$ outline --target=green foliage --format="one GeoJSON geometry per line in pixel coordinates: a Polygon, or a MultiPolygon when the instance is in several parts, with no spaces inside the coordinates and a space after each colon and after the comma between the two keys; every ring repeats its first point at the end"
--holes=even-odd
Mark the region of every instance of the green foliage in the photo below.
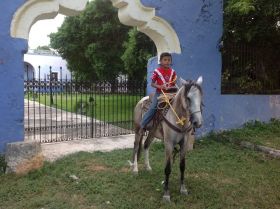
{"type": "Polygon", "coordinates": [[[233,13],[241,15],[246,15],[250,13],[250,12],[254,12],[256,9],[254,5],[252,0],[242,0],[244,1],[236,0],[231,0],[227,1],[224,1],[228,3],[226,9],[224,10],[228,13],[233,13]]]}
{"type": "Polygon", "coordinates": [[[50,35],[51,43],[51,47],[57,50],[66,61],[67,59],[68,67],[77,79],[87,80],[91,81],[96,80],[111,80],[117,77],[119,73],[123,71],[123,64],[121,58],[120,58],[124,51],[122,44],[127,36],[128,28],[119,22],[116,8],[113,7],[111,1],[107,0],[97,0],[89,2],[83,13],[78,16],[71,17],[67,17],[57,33],[53,33],[50,35]]]}
{"type": "Polygon", "coordinates": [[[147,60],[152,57],[155,53],[155,47],[153,41],[148,38],[145,34],[138,32],[136,28],[134,28],[129,31],[129,37],[127,41],[125,41],[123,45],[125,49],[125,51],[121,58],[123,59],[124,65],[125,74],[127,74],[129,79],[132,80],[145,80],[146,78],[146,70],[147,60]]]}
{"type": "Polygon", "coordinates": [[[280,21],[280,4],[279,0],[227,0],[224,4],[224,40],[230,40],[253,43],[257,45],[269,44],[269,46],[279,47],[280,41],[280,32],[277,26],[278,21],[280,21]]]}
{"type": "Polygon", "coordinates": [[[50,47],[48,46],[39,46],[35,49],[38,50],[42,50],[51,51],[50,47]]]}
{"type": "Polygon", "coordinates": [[[5,155],[1,154],[0,155],[0,174],[1,174],[5,173],[7,165],[6,161],[5,160],[5,155]]]}
{"type": "Polygon", "coordinates": [[[226,0],[224,3],[224,22],[223,47],[222,51],[224,64],[223,71],[222,80],[224,88],[222,91],[225,93],[253,93],[272,94],[279,93],[280,89],[279,76],[280,78],[280,61],[279,57],[280,51],[280,0],[226,0]],[[233,88],[230,90],[224,90],[228,88],[233,88]]]}

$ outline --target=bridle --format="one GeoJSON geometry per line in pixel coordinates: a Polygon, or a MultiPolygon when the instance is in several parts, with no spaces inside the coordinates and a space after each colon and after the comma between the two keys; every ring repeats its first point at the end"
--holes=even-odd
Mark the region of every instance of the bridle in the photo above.
{"type": "MultiPolygon", "coordinates": [[[[192,120],[193,115],[197,113],[201,113],[202,115],[202,106],[204,106],[202,102],[199,110],[192,112],[191,112],[189,107],[189,114],[190,116],[188,122],[186,124],[188,125],[185,125],[181,128],[172,124],[171,122],[167,120],[165,116],[163,116],[163,120],[165,121],[168,126],[177,132],[182,133],[187,133],[193,130],[194,131],[193,123],[191,122],[192,120]]],[[[202,90],[200,86],[194,82],[191,82],[185,86],[186,90],[186,93],[184,94],[188,94],[188,93],[193,85],[194,86],[199,90],[201,95],[202,95],[202,90]]],[[[189,104],[189,100],[187,100],[188,107],[190,106],[189,104]]]]}
{"type": "MultiPolygon", "coordinates": [[[[203,95],[202,89],[201,86],[192,81],[188,84],[187,83],[186,90],[186,95],[188,94],[192,86],[194,86],[199,90],[201,95],[203,95]]],[[[200,107],[200,108],[201,109],[193,112],[189,111],[190,117],[190,121],[191,119],[192,118],[194,114],[199,113],[203,114],[202,113],[202,108],[204,105],[202,101],[200,107]]],[[[188,101],[185,101],[189,104],[191,102],[187,99],[186,100],[188,101]]],[[[191,105],[189,105],[187,105],[189,106],[191,105]]]]}

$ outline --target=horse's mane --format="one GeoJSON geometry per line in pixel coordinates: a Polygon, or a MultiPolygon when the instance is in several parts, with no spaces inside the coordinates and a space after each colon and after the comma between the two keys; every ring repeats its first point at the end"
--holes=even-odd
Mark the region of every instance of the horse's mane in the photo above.
{"type": "MultiPolygon", "coordinates": [[[[176,95],[177,97],[177,95],[179,96],[184,87],[185,89],[185,94],[188,94],[188,93],[193,85],[195,87],[200,91],[201,95],[203,95],[202,87],[194,81],[192,80],[186,80],[186,83],[182,84],[182,85],[179,89],[176,95]]],[[[185,96],[187,95],[183,95],[185,96]]]]}
{"type": "Polygon", "coordinates": [[[191,80],[187,80],[187,84],[184,84],[186,91],[187,92],[189,92],[192,86],[195,86],[198,90],[199,88],[199,90],[203,96],[203,94],[202,87],[195,82],[196,81],[191,80]]]}
{"type": "MultiPolygon", "coordinates": [[[[193,87],[197,88],[200,92],[202,97],[203,94],[202,87],[194,81],[192,80],[186,80],[186,83],[182,84],[182,85],[179,89],[174,99],[176,100],[182,98],[184,98],[187,104],[187,108],[189,105],[189,103],[187,99],[187,95],[191,89],[193,87]]],[[[203,106],[203,101],[202,104],[203,106]]]]}

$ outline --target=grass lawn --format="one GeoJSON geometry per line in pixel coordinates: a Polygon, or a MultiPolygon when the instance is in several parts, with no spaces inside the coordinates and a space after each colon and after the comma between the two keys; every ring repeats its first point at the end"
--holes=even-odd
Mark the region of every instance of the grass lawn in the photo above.
{"type": "Polygon", "coordinates": [[[250,122],[246,124],[241,128],[223,132],[219,134],[214,134],[214,138],[222,140],[224,139],[228,139],[237,142],[246,141],[250,142],[254,144],[266,146],[276,149],[280,150],[280,120],[278,120],[272,119],[269,123],[259,122],[260,121],[250,122]]]}
{"type": "MultiPolygon", "coordinates": [[[[0,209],[7,209],[100,209],[156,209],[160,208],[183,209],[262,209],[279,209],[280,203],[280,160],[272,159],[261,153],[241,148],[225,140],[221,142],[212,139],[213,134],[196,142],[195,149],[187,155],[186,185],[190,193],[187,197],[179,194],[179,178],[178,157],[172,167],[172,172],[170,181],[171,197],[172,202],[168,204],[162,202],[163,189],[161,183],[164,178],[164,149],[162,143],[156,143],[152,145],[150,156],[153,172],[148,172],[143,169],[143,159],[141,158],[138,176],[133,175],[128,167],[127,160],[131,158],[132,149],[120,150],[107,153],[78,153],[64,158],[53,163],[47,163],[41,169],[22,176],[10,175],[0,175],[0,209]],[[71,174],[77,176],[77,180],[70,178],[71,174]]],[[[244,132],[251,130],[256,135],[260,135],[259,140],[269,137],[279,137],[279,132],[269,131],[274,124],[270,126],[261,125],[261,129],[256,128],[259,124],[246,126],[244,132]],[[268,132],[262,137],[259,132],[268,132]]]]}

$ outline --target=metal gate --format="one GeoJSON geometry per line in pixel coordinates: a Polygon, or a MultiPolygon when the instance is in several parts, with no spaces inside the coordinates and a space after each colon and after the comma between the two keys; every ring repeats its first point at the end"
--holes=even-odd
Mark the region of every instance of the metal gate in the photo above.
{"type": "Polygon", "coordinates": [[[93,83],[83,82],[79,82],[72,80],[60,80],[49,78],[51,79],[37,80],[33,79],[24,81],[24,90],[25,96],[24,100],[25,118],[25,140],[33,140],[43,142],[53,142],[109,136],[121,135],[134,133],[133,116],[134,107],[139,100],[144,96],[146,85],[144,82],[122,80],[97,82],[93,83]]]}
{"type": "Polygon", "coordinates": [[[271,47],[264,46],[262,47],[257,46],[246,43],[238,43],[227,41],[225,41],[222,50],[222,84],[221,88],[222,94],[279,94],[280,90],[280,65],[279,56],[276,52],[276,50],[271,47]]]}

